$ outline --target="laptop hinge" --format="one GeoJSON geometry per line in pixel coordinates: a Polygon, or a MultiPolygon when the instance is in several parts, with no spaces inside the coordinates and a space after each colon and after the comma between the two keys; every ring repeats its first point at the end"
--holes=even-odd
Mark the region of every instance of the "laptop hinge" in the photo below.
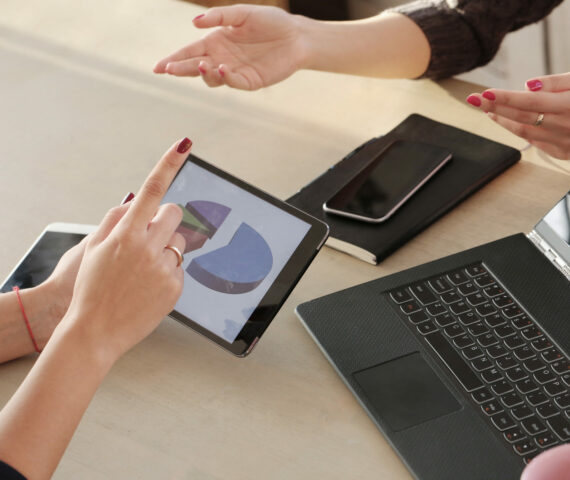
{"type": "Polygon", "coordinates": [[[549,261],[555,265],[563,274],[570,282],[570,267],[550,245],[535,229],[526,236],[530,239],[543,255],[547,257],[549,261]]]}

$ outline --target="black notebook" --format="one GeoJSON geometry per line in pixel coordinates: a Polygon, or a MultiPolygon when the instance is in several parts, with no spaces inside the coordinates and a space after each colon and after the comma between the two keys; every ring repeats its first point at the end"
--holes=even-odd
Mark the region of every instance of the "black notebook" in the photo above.
{"type": "Polygon", "coordinates": [[[460,202],[519,160],[521,155],[518,150],[417,114],[412,114],[387,134],[364,144],[287,200],[291,204],[324,221],[330,226],[330,236],[326,245],[350,254],[370,263],[377,264],[460,202]],[[379,224],[369,224],[360,221],[325,213],[322,208],[323,204],[365,166],[383,149],[395,140],[409,140],[434,144],[445,148],[452,152],[453,160],[422,187],[387,221],[379,224]]]}

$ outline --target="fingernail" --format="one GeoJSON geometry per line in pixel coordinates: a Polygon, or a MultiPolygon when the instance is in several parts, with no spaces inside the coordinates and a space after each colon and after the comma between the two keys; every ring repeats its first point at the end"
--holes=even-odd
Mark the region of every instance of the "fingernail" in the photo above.
{"type": "Polygon", "coordinates": [[[189,150],[192,145],[192,141],[189,138],[185,137],[179,144],[176,151],[179,153],[185,153],[189,150]]]}
{"type": "Polygon", "coordinates": [[[486,91],[482,93],[482,96],[487,99],[493,101],[496,99],[495,94],[489,91],[486,91]]]}
{"type": "Polygon", "coordinates": [[[197,16],[192,20],[195,21],[205,16],[205,14],[201,14],[197,16]]]}
{"type": "Polygon", "coordinates": [[[478,97],[474,95],[471,95],[467,97],[466,101],[472,105],[478,107],[481,105],[481,101],[478,97]]]}
{"type": "Polygon", "coordinates": [[[220,67],[219,65],[218,70],[218,71],[221,77],[224,77],[225,75],[225,73],[221,65],[220,67]]]}
{"type": "Polygon", "coordinates": [[[135,195],[133,194],[135,193],[129,192],[124,198],[121,203],[121,205],[123,205],[129,202],[134,199],[135,195]]]}
{"type": "Polygon", "coordinates": [[[526,82],[526,84],[529,90],[533,91],[537,91],[541,89],[543,87],[543,83],[539,80],[530,80],[526,82]]]}
{"type": "Polygon", "coordinates": [[[201,65],[199,65],[198,68],[199,72],[203,75],[206,73],[206,69],[201,65]]]}

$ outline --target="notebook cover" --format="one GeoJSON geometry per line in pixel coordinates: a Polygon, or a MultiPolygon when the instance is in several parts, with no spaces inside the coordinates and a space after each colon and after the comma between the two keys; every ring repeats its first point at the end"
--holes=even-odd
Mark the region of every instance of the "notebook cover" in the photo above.
{"type": "MultiPolygon", "coordinates": [[[[287,200],[291,204],[324,221],[330,226],[330,237],[356,246],[370,253],[371,263],[378,263],[459,203],[520,159],[520,151],[468,132],[433,120],[418,114],[412,114],[383,137],[365,143],[357,153],[346,157],[287,200]],[[432,178],[417,192],[386,222],[379,224],[370,224],[325,213],[321,206],[388,144],[398,139],[424,142],[445,147],[453,153],[453,160],[432,178]]],[[[332,243],[335,248],[344,249],[342,245],[332,243]]]]}

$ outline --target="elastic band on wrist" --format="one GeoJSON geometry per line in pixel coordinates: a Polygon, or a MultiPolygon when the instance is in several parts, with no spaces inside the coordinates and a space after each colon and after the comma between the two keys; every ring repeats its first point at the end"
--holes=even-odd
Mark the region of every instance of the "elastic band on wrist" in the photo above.
{"type": "Polygon", "coordinates": [[[20,296],[20,290],[18,286],[14,286],[12,291],[15,291],[22,314],[30,337],[33,343],[34,348],[37,353],[42,353],[38,346],[33,333],[27,316],[20,296]]]}

